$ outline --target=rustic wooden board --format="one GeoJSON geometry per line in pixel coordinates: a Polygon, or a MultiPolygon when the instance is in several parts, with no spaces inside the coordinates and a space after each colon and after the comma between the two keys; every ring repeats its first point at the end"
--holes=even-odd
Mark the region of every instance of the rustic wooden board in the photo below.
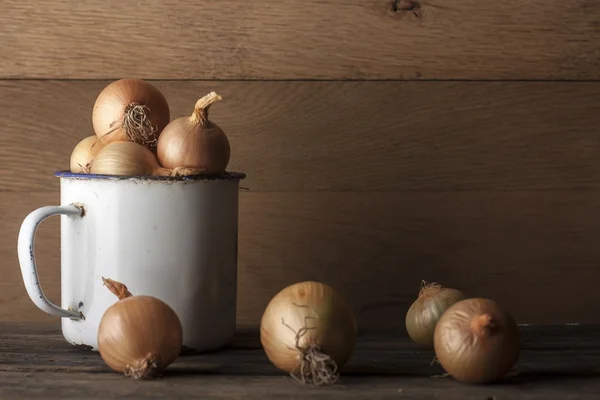
{"type": "Polygon", "coordinates": [[[270,364],[260,346],[256,329],[241,328],[239,333],[229,346],[216,352],[179,358],[169,368],[163,377],[156,380],[140,382],[124,378],[109,369],[97,354],[72,347],[63,340],[55,327],[26,325],[22,326],[1,325],[0,330],[0,396],[7,397],[57,399],[80,397],[92,399],[125,397],[135,399],[158,398],[181,396],[196,398],[259,398],[263,399],[298,398],[358,399],[422,399],[429,398],[460,399],[501,399],[505,398],[536,399],[595,399],[600,393],[600,326],[542,327],[522,327],[522,351],[519,361],[508,378],[500,384],[477,386],[460,384],[448,377],[438,377],[444,372],[438,364],[431,364],[434,351],[421,349],[405,338],[382,335],[361,336],[337,386],[315,388],[298,384],[270,364]],[[583,346],[581,338],[589,339],[583,346]]]}
{"type": "Polygon", "coordinates": [[[225,5],[220,1],[176,0],[152,1],[133,6],[119,0],[95,1],[54,0],[42,2],[35,0],[3,0],[0,18],[0,53],[3,57],[0,72],[1,78],[115,78],[125,76],[161,79],[181,78],[186,79],[598,79],[600,75],[600,3],[594,0],[531,0],[526,2],[465,0],[415,0],[415,10],[404,10],[407,0],[259,1],[231,0],[225,5]]]}
{"type": "MultiPolygon", "coordinates": [[[[248,177],[243,184],[254,191],[359,191],[366,190],[389,191],[593,189],[600,189],[600,136],[593,134],[600,125],[600,83],[496,82],[156,82],[168,98],[174,118],[189,114],[197,98],[214,89],[225,97],[211,109],[211,116],[229,135],[232,146],[231,169],[246,172],[248,177]]],[[[52,171],[67,168],[70,153],[77,142],[92,133],[91,112],[96,96],[108,82],[42,82],[0,81],[0,132],[3,144],[0,148],[0,191],[56,190],[57,185],[52,171]]]]}
{"type": "MultiPolygon", "coordinates": [[[[548,192],[523,192],[371,193],[263,193],[241,192],[240,204],[238,319],[240,323],[257,324],[269,299],[286,285],[302,280],[315,279],[334,285],[349,297],[355,309],[360,328],[365,331],[390,330],[404,331],[404,314],[417,294],[421,280],[436,281],[463,289],[470,294],[495,298],[514,314],[520,323],[600,322],[598,314],[589,312],[589,305],[600,303],[600,292],[596,291],[600,254],[600,247],[596,245],[600,232],[600,192],[548,192]]],[[[18,321],[51,321],[42,312],[34,308],[24,291],[16,255],[16,240],[20,223],[27,213],[40,206],[58,203],[58,193],[7,193],[0,198],[0,222],[4,228],[5,237],[0,243],[0,253],[2,280],[0,284],[0,320],[18,321]]],[[[41,226],[35,249],[45,290],[52,299],[59,301],[59,261],[58,219],[51,219],[41,226]]]]}

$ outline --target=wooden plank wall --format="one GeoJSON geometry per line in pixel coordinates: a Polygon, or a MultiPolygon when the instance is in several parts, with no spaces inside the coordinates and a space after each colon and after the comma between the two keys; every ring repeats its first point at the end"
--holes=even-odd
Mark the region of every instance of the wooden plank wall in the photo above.
{"type": "MultiPolygon", "coordinates": [[[[423,280],[439,281],[477,295],[497,298],[523,323],[600,322],[600,316],[587,310],[600,302],[600,292],[596,290],[600,273],[600,42],[600,3],[595,0],[480,1],[476,0],[381,1],[377,0],[229,1],[154,0],[132,4],[119,1],[4,0],[0,12],[0,219],[3,229],[0,244],[0,319],[12,321],[53,321],[31,304],[24,290],[16,257],[16,238],[21,221],[33,208],[58,202],[58,183],[51,172],[68,167],[69,153],[77,141],[91,133],[91,108],[98,93],[109,81],[127,76],[151,80],[166,94],[174,117],[188,114],[196,99],[214,89],[225,99],[210,110],[212,118],[229,134],[233,149],[231,169],[248,173],[240,200],[239,323],[257,323],[268,299],[284,286],[299,280],[318,279],[337,286],[352,300],[362,330],[403,329],[404,314],[423,280]]],[[[59,221],[51,219],[40,228],[36,248],[44,288],[51,299],[59,301],[59,221]]]]}

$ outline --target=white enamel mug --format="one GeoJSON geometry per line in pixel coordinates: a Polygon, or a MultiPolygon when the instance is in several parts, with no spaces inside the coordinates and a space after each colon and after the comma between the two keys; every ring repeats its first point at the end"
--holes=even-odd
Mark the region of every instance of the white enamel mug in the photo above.
{"type": "Polygon", "coordinates": [[[103,313],[118,299],[103,284],[102,277],[114,279],[125,284],[132,294],[152,295],[166,302],[177,314],[182,324],[184,351],[209,351],[223,346],[234,336],[236,325],[238,210],[239,182],[245,174],[233,173],[218,178],[196,177],[123,177],[73,173],[60,171],[55,174],[60,180],[60,206],[44,206],[30,213],[22,223],[18,240],[18,253],[21,271],[27,293],[36,306],[48,313],[62,318],[62,332],[65,339],[72,344],[97,351],[97,332],[103,313]],[[53,305],[45,296],[39,282],[34,253],[34,241],[37,228],[42,221],[51,216],[61,216],[61,306],[53,305]]]}

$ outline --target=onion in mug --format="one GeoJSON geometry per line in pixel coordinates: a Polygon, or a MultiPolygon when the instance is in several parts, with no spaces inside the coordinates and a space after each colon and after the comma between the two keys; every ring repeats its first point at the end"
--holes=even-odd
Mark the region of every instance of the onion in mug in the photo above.
{"type": "Polygon", "coordinates": [[[170,110],[166,98],[157,88],[148,82],[138,79],[121,79],[111,83],[102,90],[95,102],[92,114],[92,120],[94,131],[104,144],[120,141],[132,141],[154,150],[159,136],[170,120],[170,110]]]}
{"type": "Polygon", "coordinates": [[[128,141],[121,141],[108,144],[103,147],[94,158],[89,169],[92,174],[127,176],[180,176],[197,175],[203,172],[196,169],[183,167],[171,169],[161,167],[155,155],[147,148],[140,144],[128,141]]]}
{"type": "Polygon", "coordinates": [[[209,107],[215,102],[222,99],[217,93],[211,92],[197,101],[191,115],[178,118],[169,123],[159,137],[157,148],[158,160],[163,167],[170,168],[184,167],[202,170],[204,174],[210,175],[224,173],[229,162],[230,156],[230,144],[226,135],[220,127],[208,118],[209,107]]]}
{"type": "Polygon", "coordinates": [[[73,149],[70,159],[70,170],[74,173],[89,173],[91,164],[94,158],[103,147],[103,143],[99,141],[96,135],[92,135],[81,140],[73,149]]]}

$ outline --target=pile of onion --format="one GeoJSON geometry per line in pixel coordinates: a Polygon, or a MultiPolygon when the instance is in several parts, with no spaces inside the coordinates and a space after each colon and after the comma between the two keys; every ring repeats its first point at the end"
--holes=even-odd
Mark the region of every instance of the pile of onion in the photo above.
{"type": "Polygon", "coordinates": [[[429,284],[423,281],[417,298],[410,307],[405,318],[405,325],[408,333],[412,340],[419,344],[432,347],[435,328],[439,319],[446,310],[455,303],[468,297],[459,290],[444,287],[435,283],[429,284]]]}
{"type": "Polygon", "coordinates": [[[460,301],[448,308],[438,321],[434,335],[434,346],[436,357],[441,365],[449,375],[461,382],[476,384],[492,383],[506,376],[518,360],[520,352],[520,334],[516,323],[510,314],[501,308],[499,304],[492,300],[483,298],[473,298],[460,301]]]}
{"type": "Polygon", "coordinates": [[[112,293],[116,295],[119,300],[108,308],[101,319],[98,332],[98,350],[105,363],[116,372],[122,373],[135,379],[147,379],[160,375],[180,354],[182,347],[183,333],[182,326],[178,317],[171,307],[156,297],[141,295],[133,296],[124,284],[110,279],[102,278],[104,283],[112,293]]]}
{"type": "Polygon", "coordinates": [[[356,337],[356,324],[353,311],[342,296],[331,287],[319,282],[308,281],[290,285],[273,297],[267,306],[261,319],[260,332],[261,343],[269,360],[279,369],[288,373],[293,377],[303,383],[311,383],[315,385],[332,384],[338,380],[340,370],[349,360],[354,348],[356,337]]]}
{"type": "Polygon", "coordinates": [[[212,175],[225,173],[230,157],[230,146],[227,137],[221,128],[208,119],[208,110],[214,102],[223,99],[217,93],[211,92],[196,102],[194,111],[190,117],[183,117],[170,121],[171,112],[165,96],[153,85],[140,79],[120,79],[109,84],[100,93],[96,99],[92,113],[92,123],[95,135],[82,139],[72,150],[70,161],[70,169],[73,173],[127,176],[167,176],[212,175]]]}
{"type": "Polygon", "coordinates": [[[184,167],[171,169],[161,167],[158,162],[154,154],[147,148],[134,142],[122,141],[110,143],[106,145],[96,154],[89,170],[93,174],[132,176],[171,176],[194,175],[202,171],[184,167]]]}

